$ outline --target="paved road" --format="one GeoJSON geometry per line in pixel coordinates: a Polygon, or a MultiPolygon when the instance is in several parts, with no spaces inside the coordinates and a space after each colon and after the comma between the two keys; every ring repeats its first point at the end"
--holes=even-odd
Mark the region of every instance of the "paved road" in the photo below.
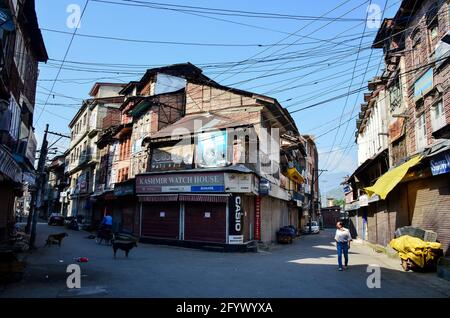
{"type": "Polygon", "coordinates": [[[71,231],[61,246],[43,247],[47,234],[62,231],[62,227],[49,227],[44,224],[38,224],[38,237],[39,249],[27,256],[28,267],[23,281],[0,287],[0,297],[446,297],[450,297],[450,283],[439,278],[434,273],[424,274],[401,271],[399,261],[377,253],[364,245],[353,243],[350,255],[350,268],[342,273],[337,271],[335,248],[332,244],[333,233],[329,230],[316,235],[305,236],[297,240],[291,245],[278,246],[269,252],[249,253],[224,253],[154,245],[140,244],[137,249],[132,250],[127,260],[120,250],[117,259],[113,259],[111,246],[99,246],[93,240],[86,238],[88,233],[71,231]],[[66,286],[66,268],[77,256],[85,256],[89,258],[89,263],[81,263],[82,273],[81,289],[69,290],[66,286]],[[379,265],[381,269],[381,289],[369,289],[365,283],[369,274],[366,271],[368,263],[379,265]]]}

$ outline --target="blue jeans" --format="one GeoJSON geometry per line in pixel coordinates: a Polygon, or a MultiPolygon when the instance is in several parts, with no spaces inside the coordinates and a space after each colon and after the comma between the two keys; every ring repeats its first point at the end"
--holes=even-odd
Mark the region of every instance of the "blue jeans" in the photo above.
{"type": "Polygon", "coordinates": [[[342,253],[344,254],[345,264],[346,267],[348,264],[348,243],[346,242],[337,242],[338,263],[340,269],[341,267],[342,269],[342,253]]]}

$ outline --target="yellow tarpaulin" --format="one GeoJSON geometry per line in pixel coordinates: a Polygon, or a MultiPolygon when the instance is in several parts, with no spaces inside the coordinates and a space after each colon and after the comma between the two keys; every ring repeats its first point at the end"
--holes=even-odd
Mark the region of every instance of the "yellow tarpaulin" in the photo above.
{"type": "Polygon", "coordinates": [[[399,257],[405,261],[409,259],[415,264],[423,268],[428,261],[432,261],[441,256],[441,243],[435,242],[430,242],[424,241],[418,238],[407,235],[405,235],[394,239],[388,244],[399,253],[399,257]]]}
{"type": "Polygon", "coordinates": [[[298,171],[295,167],[293,167],[287,169],[287,177],[291,180],[299,184],[304,182],[304,178],[303,177],[298,171]]]}
{"type": "Polygon", "coordinates": [[[380,196],[380,198],[384,200],[388,194],[403,178],[406,174],[410,168],[418,164],[421,160],[423,156],[417,156],[412,158],[408,161],[393,169],[387,172],[380,177],[373,186],[364,188],[367,193],[370,197],[376,194],[380,196]]]}

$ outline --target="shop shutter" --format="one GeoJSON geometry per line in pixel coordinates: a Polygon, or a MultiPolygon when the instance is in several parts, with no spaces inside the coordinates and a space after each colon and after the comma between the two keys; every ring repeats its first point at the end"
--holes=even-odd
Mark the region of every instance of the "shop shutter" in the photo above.
{"type": "Polygon", "coordinates": [[[217,203],[185,202],[185,229],[184,236],[185,240],[194,241],[226,243],[226,204],[222,203],[217,203]]]}
{"type": "Polygon", "coordinates": [[[156,202],[154,203],[142,203],[142,236],[147,237],[151,237],[175,239],[179,239],[179,225],[180,221],[179,212],[179,202],[156,202]]]}
{"type": "Polygon", "coordinates": [[[129,232],[133,232],[134,218],[134,208],[133,203],[135,202],[130,202],[125,206],[123,207],[122,218],[122,230],[125,231],[129,232]]]}
{"type": "Polygon", "coordinates": [[[444,251],[448,256],[450,252],[450,180],[448,174],[442,175],[420,180],[413,181],[408,184],[408,195],[410,211],[412,218],[411,225],[427,230],[431,230],[437,232],[437,239],[442,243],[444,251]]]}
{"type": "Polygon", "coordinates": [[[368,234],[367,232],[368,240],[369,242],[375,244],[377,243],[377,223],[376,214],[377,210],[376,207],[376,203],[370,203],[368,207],[367,222],[367,228],[368,234]]]}
{"type": "Polygon", "coordinates": [[[390,230],[390,240],[394,238],[394,234],[397,229],[401,227],[410,225],[410,221],[408,207],[408,189],[406,184],[399,184],[388,196],[386,200],[389,214],[390,230]]]}
{"type": "Polygon", "coordinates": [[[389,243],[389,223],[388,214],[385,207],[385,201],[377,201],[376,204],[377,213],[376,214],[376,221],[377,239],[376,243],[380,245],[385,246],[389,243]]]}

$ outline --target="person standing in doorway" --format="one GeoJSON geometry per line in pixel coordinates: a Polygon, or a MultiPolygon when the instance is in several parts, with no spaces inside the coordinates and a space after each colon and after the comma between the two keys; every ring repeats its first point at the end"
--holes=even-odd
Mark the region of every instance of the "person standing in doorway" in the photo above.
{"type": "Polygon", "coordinates": [[[345,228],[344,227],[342,222],[337,222],[336,226],[337,228],[335,236],[336,246],[337,246],[338,260],[338,266],[339,266],[338,270],[341,271],[343,270],[342,261],[342,254],[344,254],[345,268],[346,270],[348,266],[348,251],[350,248],[350,243],[352,240],[352,238],[349,230],[345,228]]]}

